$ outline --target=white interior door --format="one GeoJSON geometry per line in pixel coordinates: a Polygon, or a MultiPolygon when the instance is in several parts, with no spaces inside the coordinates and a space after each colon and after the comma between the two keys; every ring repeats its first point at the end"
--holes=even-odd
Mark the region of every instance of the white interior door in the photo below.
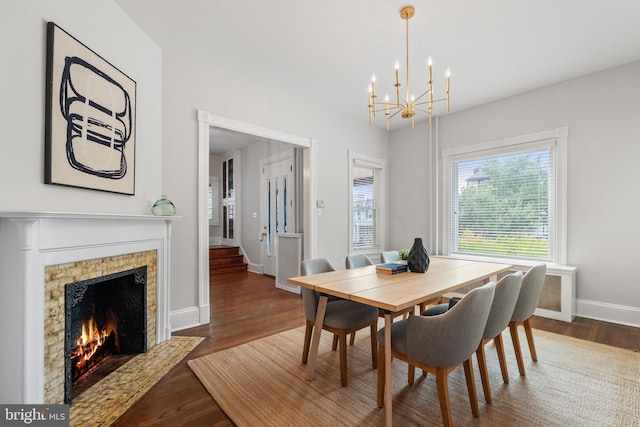
{"type": "Polygon", "coordinates": [[[293,210],[295,205],[294,200],[294,186],[292,162],[291,157],[264,165],[261,182],[261,196],[262,204],[261,217],[262,221],[261,240],[261,251],[264,274],[275,276],[277,263],[277,243],[276,234],[296,231],[293,223],[295,216],[293,210]]]}

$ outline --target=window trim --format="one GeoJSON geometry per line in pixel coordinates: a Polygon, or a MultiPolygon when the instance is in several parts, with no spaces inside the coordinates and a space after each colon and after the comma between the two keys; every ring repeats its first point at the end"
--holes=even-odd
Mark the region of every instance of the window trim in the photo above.
{"type": "Polygon", "coordinates": [[[386,246],[386,160],[384,159],[357,153],[348,149],[348,187],[347,191],[348,195],[348,255],[363,254],[373,254],[380,253],[386,246]],[[376,212],[376,229],[377,245],[373,247],[359,248],[355,248],[353,244],[353,217],[354,213],[353,206],[353,166],[368,167],[379,170],[379,183],[375,182],[376,212]]]}
{"type": "MultiPolygon", "coordinates": [[[[450,214],[451,198],[451,167],[453,160],[460,160],[464,158],[472,158],[509,151],[516,151],[543,144],[554,145],[555,151],[555,215],[556,221],[554,233],[553,265],[566,265],[567,259],[567,159],[568,127],[561,127],[556,129],[473,145],[442,150],[442,195],[443,201],[441,209],[442,226],[441,231],[441,240],[444,255],[465,259],[499,261],[512,263],[512,259],[489,256],[455,254],[451,255],[451,218],[450,214]]],[[[519,260],[519,264],[528,264],[527,260],[519,260]]],[[[537,262],[531,259],[531,263],[537,262]]]]}

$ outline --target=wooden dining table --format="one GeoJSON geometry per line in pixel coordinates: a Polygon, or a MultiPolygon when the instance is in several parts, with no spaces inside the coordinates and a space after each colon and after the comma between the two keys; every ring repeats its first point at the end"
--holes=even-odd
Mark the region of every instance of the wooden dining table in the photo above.
{"type": "MultiPolygon", "coordinates": [[[[315,290],[320,293],[318,307],[306,371],[306,379],[312,381],[316,364],[321,333],[329,295],[376,307],[384,312],[385,326],[385,342],[391,342],[391,325],[395,314],[409,308],[435,299],[441,296],[472,284],[490,281],[496,281],[499,274],[511,270],[514,266],[507,264],[452,259],[444,257],[432,257],[428,270],[424,273],[407,272],[394,274],[377,273],[376,265],[289,278],[288,283],[315,290]]],[[[386,345],[385,351],[385,422],[387,426],[392,426],[392,404],[391,345],[386,345]]]]}

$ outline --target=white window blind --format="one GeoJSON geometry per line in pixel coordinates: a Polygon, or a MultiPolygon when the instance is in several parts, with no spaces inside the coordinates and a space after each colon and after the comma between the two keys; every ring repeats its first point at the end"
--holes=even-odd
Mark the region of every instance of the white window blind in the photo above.
{"type": "Polygon", "coordinates": [[[451,253],[511,257],[549,261],[554,260],[556,212],[556,189],[555,150],[553,142],[511,148],[489,153],[479,152],[451,158],[450,230],[451,253]]]}
{"type": "Polygon", "coordinates": [[[361,253],[368,254],[373,254],[381,251],[385,244],[386,217],[385,212],[385,170],[386,164],[384,159],[361,154],[348,150],[348,157],[349,219],[348,224],[349,228],[348,253],[353,254],[361,253]]]}
{"type": "Polygon", "coordinates": [[[360,166],[354,165],[352,171],[352,201],[353,229],[352,236],[354,249],[374,247],[377,247],[377,212],[376,181],[377,169],[365,166],[360,166]]]}

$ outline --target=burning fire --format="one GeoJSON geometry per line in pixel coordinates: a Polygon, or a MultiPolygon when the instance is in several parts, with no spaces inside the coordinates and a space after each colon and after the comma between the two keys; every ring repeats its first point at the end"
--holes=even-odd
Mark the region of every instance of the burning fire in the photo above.
{"type": "Polygon", "coordinates": [[[107,327],[103,327],[100,331],[93,317],[92,317],[87,321],[82,320],[82,332],[80,337],[76,342],[77,347],[72,350],[72,356],[75,362],[78,367],[84,365],[86,361],[90,360],[99,348],[103,345],[110,334],[111,330],[107,331],[107,327]]]}

